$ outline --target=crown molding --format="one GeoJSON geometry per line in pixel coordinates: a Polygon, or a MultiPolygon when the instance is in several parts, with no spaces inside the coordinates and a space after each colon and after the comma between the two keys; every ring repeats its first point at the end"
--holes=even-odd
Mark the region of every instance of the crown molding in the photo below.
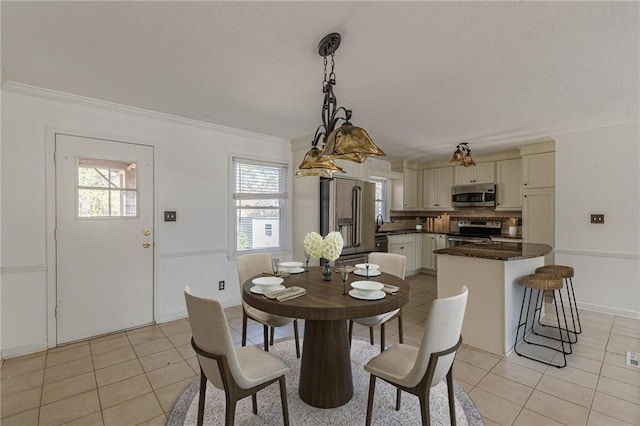
{"type": "Polygon", "coordinates": [[[144,118],[156,119],[161,121],[203,129],[218,131],[242,137],[277,143],[289,143],[289,139],[263,134],[202,121],[126,105],[111,102],[41,87],[25,84],[9,80],[2,83],[2,90],[4,91],[27,95],[78,105],[92,107],[110,111],[129,114],[144,118]]]}

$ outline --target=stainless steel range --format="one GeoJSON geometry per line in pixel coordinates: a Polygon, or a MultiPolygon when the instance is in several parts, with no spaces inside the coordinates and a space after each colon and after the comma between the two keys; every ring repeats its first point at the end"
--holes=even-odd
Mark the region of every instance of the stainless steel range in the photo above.
{"type": "Polygon", "coordinates": [[[469,243],[487,243],[491,241],[491,235],[501,235],[501,223],[498,221],[474,220],[460,220],[458,223],[459,231],[457,232],[448,234],[447,243],[447,247],[453,247],[469,243]]]}

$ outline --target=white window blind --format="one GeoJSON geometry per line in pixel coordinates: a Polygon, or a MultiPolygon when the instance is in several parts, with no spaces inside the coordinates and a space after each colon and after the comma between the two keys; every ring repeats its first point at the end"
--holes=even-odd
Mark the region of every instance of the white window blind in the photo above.
{"type": "Polygon", "coordinates": [[[279,250],[284,248],[284,221],[286,202],[288,198],[287,185],[287,166],[283,164],[265,162],[236,157],[232,158],[233,175],[233,189],[232,200],[234,207],[234,230],[235,252],[239,254],[261,250],[279,250]],[[271,228],[271,232],[264,231],[271,228]]]}

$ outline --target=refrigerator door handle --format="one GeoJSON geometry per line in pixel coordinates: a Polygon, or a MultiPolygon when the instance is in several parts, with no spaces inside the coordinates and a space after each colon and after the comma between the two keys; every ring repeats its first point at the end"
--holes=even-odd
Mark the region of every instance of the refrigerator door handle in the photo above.
{"type": "Polygon", "coordinates": [[[352,231],[352,239],[353,247],[358,247],[361,245],[359,231],[360,233],[360,226],[361,204],[361,188],[358,186],[354,186],[352,189],[352,218],[353,222],[352,231]]]}

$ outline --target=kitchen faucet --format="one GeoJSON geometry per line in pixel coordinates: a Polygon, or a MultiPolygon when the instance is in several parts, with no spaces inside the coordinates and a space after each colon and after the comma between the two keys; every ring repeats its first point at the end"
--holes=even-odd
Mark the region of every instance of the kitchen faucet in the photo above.
{"type": "Polygon", "coordinates": [[[380,226],[384,224],[383,217],[383,215],[382,214],[378,214],[376,217],[376,232],[379,230],[380,226]]]}

